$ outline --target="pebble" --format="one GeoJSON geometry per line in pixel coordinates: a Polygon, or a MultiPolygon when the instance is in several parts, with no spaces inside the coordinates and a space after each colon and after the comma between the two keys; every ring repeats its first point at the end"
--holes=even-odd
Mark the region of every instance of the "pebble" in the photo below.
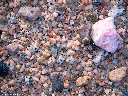
{"type": "Polygon", "coordinates": [[[102,3],[102,0],[92,0],[92,4],[94,5],[98,5],[102,3]]]}
{"type": "Polygon", "coordinates": [[[47,89],[49,85],[46,83],[43,84],[44,89],[47,89]]]}
{"type": "Polygon", "coordinates": [[[42,74],[45,74],[49,71],[47,69],[43,69],[42,72],[42,74]]]}
{"type": "Polygon", "coordinates": [[[87,71],[89,71],[89,72],[93,70],[93,68],[91,67],[87,67],[87,65],[84,69],[87,71]]]}
{"type": "Polygon", "coordinates": [[[21,7],[18,12],[20,15],[21,16],[27,19],[32,20],[36,20],[40,15],[40,8],[38,7],[30,7],[26,6],[28,7],[21,7]]]}
{"type": "Polygon", "coordinates": [[[75,55],[75,51],[71,50],[68,50],[67,54],[65,55],[70,56],[71,56],[75,55]]]}
{"type": "Polygon", "coordinates": [[[91,77],[89,76],[82,76],[84,77],[79,77],[76,81],[76,85],[79,86],[84,86],[85,85],[90,81],[91,77]]]}
{"type": "Polygon", "coordinates": [[[25,81],[28,85],[29,81],[30,77],[31,76],[27,75],[25,77],[25,81]]]}
{"type": "Polygon", "coordinates": [[[104,90],[107,95],[111,92],[111,89],[106,89],[104,90]]]}
{"type": "Polygon", "coordinates": [[[127,68],[125,67],[121,67],[116,69],[115,69],[109,72],[109,79],[114,82],[118,82],[122,80],[126,75],[126,72],[127,68]]]}
{"type": "Polygon", "coordinates": [[[40,79],[35,76],[34,76],[31,78],[35,81],[40,81],[38,80],[40,79]]]}
{"type": "Polygon", "coordinates": [[[51,52],[52,56],[56,58],[57,56],[58,48],[55,44],[51,49],[51,52]]]}
{"type": "Polygon", "coordinates": [[[82,66],[81,65],[77,65],[76,70],[81,70],[82,66]]]}
{"type": "Polygon", "coordinates": [[[73,64],[75,60],[73,56],[71,56],[67,58],[66,61],[67,63],[72,64],[73,64]]]}
{"type": "Polygon", "coordinates": [[[64,82],[64,88],[69,88],[69,82],[64,82]]]}
{"type": "Polygon", "coordinates": [[[61,75],[55,75],[51,77],[52,81],[51,79],[52,83],[52,91],[59,92],[57,91],[62,91],[63,89],[63,82],[60,76],[61,75]]]}
{"type": "Polygon", "coordinates": [[[53,17],[57,17],[58,16],[58,12],[53,12],[53,17]]]}
{"type": "Polygon", "coordinates": [[[86,61],[86,66],[89,66],[87,67],[92,66],[92,59],[88,59],[87,63],[86,61]]]}
{"type": "Polygon", "coordinates": [[[8,84],[11,85],[15,85],[17,81],[16,79],[13,79],[9,81],[8,84]]]}
{"type": "Polygon", "coordinates": [[[9,71],[9,68],[4,61],[0,61],[0,76],[4,78],[8,75],[9,71]]]}
{"type": "Polygon", "coordinates": [[[9,52],[10,55],[14,55],[17,51],[18,49],[18,45],[16,44],[10,44],[6,47],[9,52]]]}

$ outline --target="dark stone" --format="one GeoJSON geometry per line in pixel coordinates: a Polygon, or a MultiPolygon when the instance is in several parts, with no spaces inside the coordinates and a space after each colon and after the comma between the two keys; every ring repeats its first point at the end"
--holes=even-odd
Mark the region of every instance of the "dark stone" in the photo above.
{"type": "Polygon", "coordinates": [[[33,48],[34,52],[38,52],[39,48],[40,47],[37,47],[33,48]]]}
{"type": "Polygon", "coordinates": [[[8,75],[9,71],[9,67],[6,65],[7,64],[3,62],[5,61],[0,61],[0,76],[4,78],[8,75]]]}
{"type": "Polygon", "coordinates": [[[94,51],[96,48],[96,46],[92,39],[91,40],[89,43],[91,45],[94,51]]]}
{"type": "Polygon", "coordinates": [[[103,94],[104,93],[104,89],[105,88],[101,87],[97,90],[101,93],[99,94],[103,94]]]}
{"type": "Polygon", "coordinates": [[[92,4],[94,5],[98,5],[102,3],[102,0],[92,0],[92,4]]]}
{"type": "Polygon", "coordinates": [[[61,75],[56,75],[51,77],[52,81],[51,79],[52,83],[52,91],[59,92],[57,91],[61,92],[63,89],[63,82],[60,76],[61,75]]]}
{"type": "Polygon", "coordinates": [[[97,20],[96,15],[92,14],[90,14],[86,16],[87,20],[92,22],[93,23],[97,22],[97,20]]]}

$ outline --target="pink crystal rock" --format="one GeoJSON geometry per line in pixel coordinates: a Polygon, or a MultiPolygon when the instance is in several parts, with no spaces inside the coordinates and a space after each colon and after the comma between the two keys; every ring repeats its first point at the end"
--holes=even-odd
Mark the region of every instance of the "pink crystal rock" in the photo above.
{"type": "Polygon", "coordinates": [[[118,49],[122,47],[123,47],[123,40],[120,36],[116,31],[116,28],[114,24],[114,18],[112,17],[108,17],[108,18],[101,20],[95,23],[92,27],[92,38],[96,46],[98,46],[103,49],[109,52],[113,53],[118,49]]]}

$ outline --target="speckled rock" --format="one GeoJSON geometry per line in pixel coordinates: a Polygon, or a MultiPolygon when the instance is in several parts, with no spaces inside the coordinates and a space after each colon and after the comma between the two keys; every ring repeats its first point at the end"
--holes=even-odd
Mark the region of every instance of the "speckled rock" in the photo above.
{"type": "Polygon", "coordinates": [[[126,76],[126,72],[127,68],[125,67],[121,67],[119,68],[118,68],[109,72],[109,79],[114,82],[119,82],[120,81],[126,76]]]}
{"type": "Polygon", "coordinates": [[[79,86],[84,86],[85,85],[90,81],[91,77],[89,76],[82,76],[84,77],[79,77],[76,81],[76,85],[79,86]]]}
{"type": "Polygon", "coordinates": [[[58,75],[56,75],[51,78],[52,80],[52,91],[59,92],[57,91],[62,91],[63,89],[63,83],[61,77],[58,75]]]}
{"type": "Polygon", "coordinates": [[[6,47],[9,52],[10,55],[14,55],[17,51],[18,49],[18,45],[16,44],[10,44],[6,47]]]}
{"type": "Polygon", "coordinates": [[[21,16],[27,19],[32,20],[36,20],[40,15],[40,8],[38,7],[21,7],[18,12],[21,16]]]}

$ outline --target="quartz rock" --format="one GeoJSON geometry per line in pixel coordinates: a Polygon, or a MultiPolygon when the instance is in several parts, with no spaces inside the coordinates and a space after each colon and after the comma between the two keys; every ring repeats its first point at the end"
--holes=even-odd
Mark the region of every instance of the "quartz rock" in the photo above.
{"type": "Polygon", "coordinates": [[[103,49],[107,51],[108,52],[114,53],[117,49],[119,49],[123,47],[123,40],[118,33],[117,34],[116,28],[114,24],[114,17],[108,17],[108,18],[101,20],[100,20],[93,25],[92,28],[92,38],[96,46],[98,46],[103,49]]]}
{"type": "Polygon", "coordinates": [[[126,76],[126,72],[127,68],[125,67],[121,67],[119,68],[118,68],[109,72],[109,79],[114,82],[119,82],[120,81],[126,76]]]}
{"type": "Polygon", "coordinates": [[[27,19],[32,20],[36,20],[40,15],[40,8],[38,7],[21,7],[18,12],[21,16],[27,19]]]}

